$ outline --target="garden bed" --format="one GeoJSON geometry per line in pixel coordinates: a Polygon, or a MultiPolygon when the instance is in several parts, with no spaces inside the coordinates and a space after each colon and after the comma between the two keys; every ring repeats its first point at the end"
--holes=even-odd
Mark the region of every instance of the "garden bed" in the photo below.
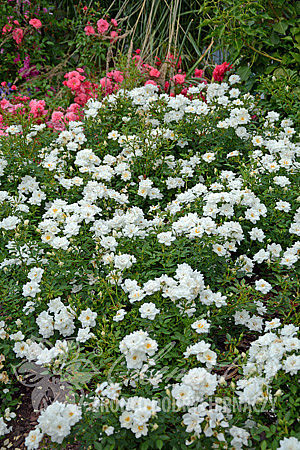
{"type": "Polygon", "coordinates": [[[42,124],[33,126],[24,120],[6,128],[0,143],[1,208],[0,215],[1,244],[0,277],[2,289],[0,335],[4,414],[0,427],[4,439],[22,448],[25,439],[26,448],[68,448],[123,449],[134,448],[149,449],[222,448],[299,449],[297,422],[297,373],[300,363],[297,318],[298,294],[297,266],[300,250],[298,171],[296,133],[291,119],[262,109],[259,101],[239,88],[239,75],[228,75],[226,81],[207,83],[200,79],[183,94],[170,96],[152,84],[128,90],[120,89],[102,99],[90,98],[83,107],[81,120],[65,122],[63,130],[54,130],[42,124]]]}

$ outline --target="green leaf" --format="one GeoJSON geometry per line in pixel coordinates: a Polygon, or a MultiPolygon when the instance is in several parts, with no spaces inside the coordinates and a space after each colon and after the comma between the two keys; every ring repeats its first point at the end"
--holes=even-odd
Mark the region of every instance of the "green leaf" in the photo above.
{"type": "Polygon", "coordinates": [[[265,441],[264,440],[261,444],[261,450],[266,450],[267,448],[267,442],[265,441]]]}
{"type": "Polygon", "coordinates": [[[293,56],[297,63],[300,63],[300,55],[299,53],[291,52],[290,52],[292,56],[293,56]]]}
{"type": "Polygon", "coordinates": [[[273,30],[281,34],[285,34],[286,31],[288,27],[288,23],[284,21],[281,21],[277,23],[273,26],[273,30]]]}
{"type": "Polygon", "coordinates": [[[162,449],[163,445],[163,441],[161,439],[157,439],[159,440],[156,440],[156,445],[159,450],[162,449]]]}
{"type": "Polygon", "coordinates": [[[237,74],[240,76],[241,80],[241,81],[245,81],[250,77],[251,73],[251,69],[247,66],[242,66],[237,70],[237,74]]]}
{"type": "Polygon", "coordinates": [[[276,68],[278,66],[274,65],[272,65],[268,66],[265,70],[265,73],[268,74],[272,73],[276,68]]]}

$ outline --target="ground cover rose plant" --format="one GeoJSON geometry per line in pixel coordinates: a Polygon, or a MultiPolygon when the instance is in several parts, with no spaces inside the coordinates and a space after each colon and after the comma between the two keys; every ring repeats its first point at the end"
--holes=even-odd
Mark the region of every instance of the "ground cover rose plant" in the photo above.
{"type": "Polygon", "coordinates": [[[130,90],[119,89],[101,99],[91,98],[85,103],[82,120],[70,120],[63,131],[54,132],[44,124],[15,123],[7,128],[0,142],[0,219],[1,245],[0,276],[2,291],[0,326],[0,377],[3,399],[1,407],[0,432],[4,440],[12,430],[17,401],[17,380],[25,382],[18,368],[32,367],[57,377],[68,385],[67,394],[41,408],[36,427],[24,438],[27,449],[62,448],[68,443],[79,443],[82,448],[201,449],[299,449],[297,375],[300,365],[297,317],[297,271],[300,249],[299,200],[296,132],[292,121],[274,111],[264,111],[250,94],[240,94],[238,75],[227,75],[224,65],[223,82],[199,83],[187,88],[187,93],[170,96],[152,84],[130,90]]]}

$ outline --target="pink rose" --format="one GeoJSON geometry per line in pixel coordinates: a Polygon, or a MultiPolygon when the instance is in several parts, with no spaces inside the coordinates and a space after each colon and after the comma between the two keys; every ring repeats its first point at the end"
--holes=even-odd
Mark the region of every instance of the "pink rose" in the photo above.
{"type": "Polygon", "coordinates": [[[110,35],[112,39],[111,40],[112,43],[118,35],[119,34],[115,31],[111,31],[110,35]]]}
{"type": "Polygon", "coordinates": [[[63,118],[64,114],[60,111],[53,111],[51,118],[52,121],[54,122],[58,122],[63,118]]]}
{"type": "Polygon", "coordinates": [[[74,90],[78,89],[81,84],[80,80],[76,77],[74,77],[70,78],[66,83],[66,86],[73,90],[74,90]]]}
{"type": "Polygon", "coordinates": [[[173,82],[174,80],[175,84],[182,84],[186,81],[185,80],[186,75],[184,74],[177,74],[173,77],[173,82]]]}
{"type": "Polygon", "coordinates": [[[12,34],[13,38],[16,42],[18,44],[20,44],[22,41],[24,34],[22,29],[18,28],[14,30],[12,34]]]}
{"type": "Polygon", "coordinates": [[[197,78],[202,78],[203,76],[203,70],[199,69],[195,69],[195,72],[194,77],[197,78]]]}
{"type": "Polygon", "coordinates": [[[8,24],[7,24],[3,27],[2,32],[2,34],[4,34],[11,31],[12,29],[12,25],[8,24]]]}
{"type": "Polygon", "coordinates": [[[88,98],[88,96],[83,93],[81,93],[75,97],[74,100],[76,102],[81,105],[83,105],[87,102],[88,98]]]}
{"type": "Polygon", "coordinates": [[[32,18],[29,22],[29,24],[33,26],[36,29],[38,29],[42,27],[42,24],[40,20],[35,18],[33,20],[32,18]]]}
{"type": "Polygon", "coordinates": [[[117,70],[113,70],[113,71],[107,73],[107,77],[111,79],[113,78],[115,82],[120,83],[124,80],[124,77],[122,72],[117,70]]]}
{"type": "Polygon", "coordinates": [[[160,71],[154,68],[152,68],[149,73],[150,76],[152,77],[159,78],[160,74],[160,71]]]}
{"type": "Polygon", "coordinates": [[[118,24],[116,20],[115,19],[111,19],[111,24],[115,27],[117,27],[118,24]]]}
{"type": "Polygon", "coordinates": [[[84,30],[86,34],[86,35],[90,36],[88,35],[93,35],[95,34],[95,30],[94,29],[91,25],[87,25],[84,29],[84,30]]]}
{"type": "Polygon", "coordinates": [[[97,21],[97,29],[99,34],[103,34],[104,33],[108,30],[109,26],[109,24],[105,19],[101,19],[97,21]]]}
{"type": "Polygon", "coordinates": [[[214,81],[218,81],[222,82],[224,78],[226,72],[232,69],[232,67],[229,63],[225,62],[223,64],[219,65],[216,66],[213,72],[213,75],[214,81]]]}
{"type": "Polygon", "coordinates": [[[0,107],[3,109],[8,109],[10,105],[11,105],[9,101],[5,99],[2,99],[0,102],[0,107]]]}
{"type": "Polygon", "coordinates": [[[76,103],[72,103],[67,109],[67,112],[71,112],[76,113],[77,111],[80,107],[81,106],[76,103]]]}
{"type": "Polygon", "coordinates": [[[71,121],[75,121],[78,120],[78,116],[73,112],[69,111],[71,112],[67,112],[65,115],[65,120],[71,121]]]}
{"type": "Polygon", "coordinates": [[[30,109],[30,113],[33,114],[34,118],[37,118],[47,113],[47,110],[45,110],[45,101],[43,100],[37,100],[33,99],[35,100],[31,100],[29,104],[30,109]]]}

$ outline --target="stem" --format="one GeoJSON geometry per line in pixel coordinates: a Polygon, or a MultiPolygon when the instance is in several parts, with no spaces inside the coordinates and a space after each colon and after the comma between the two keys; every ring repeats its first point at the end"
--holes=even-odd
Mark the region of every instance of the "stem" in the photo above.
{"type": "Polygon", "coordinates": [[[275,57],[271,56],[266,53],[256,49],[249,44],[245,42],[244,42],[247,47],[248,47],[257,53],[261,54],[261,55],[273,60],[275,60],[279,62],[282,62],[282,60],[275,57]]]}

